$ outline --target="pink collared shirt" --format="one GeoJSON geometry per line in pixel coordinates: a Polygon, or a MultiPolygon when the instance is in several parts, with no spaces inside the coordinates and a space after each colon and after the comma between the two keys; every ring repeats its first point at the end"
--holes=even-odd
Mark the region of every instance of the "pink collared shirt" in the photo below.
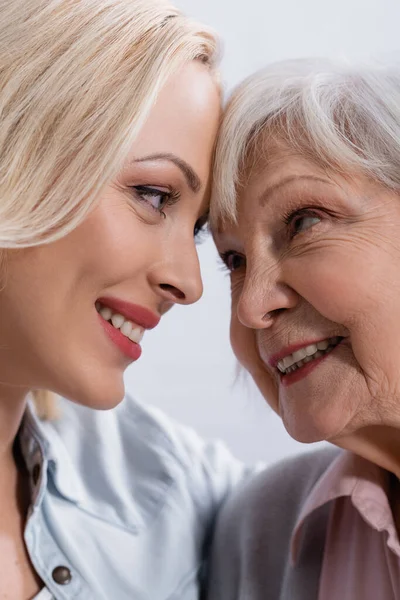
{"type": "Polygon", "coordinates": [[[303,508],[296,525],[291,542],[291,558],[295,565],[302,526],[308,515],[324,504],[333,501],[328,527],[321,574],[318,600],[400,600],[400,545],[388,496],[389,492],[389,474],[377,466],[353,454],[347,452],[342,454],[333,462],[314,488],[303,508]]]}

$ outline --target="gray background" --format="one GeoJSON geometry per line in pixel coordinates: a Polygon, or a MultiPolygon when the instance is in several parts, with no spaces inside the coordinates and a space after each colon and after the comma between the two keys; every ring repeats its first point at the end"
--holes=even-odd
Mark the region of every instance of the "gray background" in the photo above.
{"type": "MultiPolygon", "coordinates": [[[[258,393],[251,380],[241,377],[235,382],[236,362],[229,346],[228,335],[230,305],[228,276],[220,270],[213,244],[209,239],[199,249],[205,288],[204,296],[198,304],[190,307],[176,307],[165,317],[157,329],[145,335],[143,357],[128,369],[126,376],[127,390],[134,395],[159,406],[170,415],[192,426],[206,438],[221,437],[237,456],[248,462],[261,458],[269,461],[312,448],[291,440],[278,419],[258,393]]],[[[218,31],[224,42],[223,79],[227,92],[244,77],[269,62],[280,59],[314,55],[359,58],[384,55],[399,50],[400,0],[289,0],[278,2],[262,0],[178,0],[177,4],[186,12],[210,25],[218,31]]]]}

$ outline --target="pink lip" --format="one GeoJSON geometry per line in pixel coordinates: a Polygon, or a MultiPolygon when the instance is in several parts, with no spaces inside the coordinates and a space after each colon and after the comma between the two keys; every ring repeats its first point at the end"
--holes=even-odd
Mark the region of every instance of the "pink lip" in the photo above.
{"type": "Polygon", "coordinates": [[[344,338],[331,350],[326,354],[303,365],[299,368],[292,372],[287,374],[280,373],[280,380],[284,386],[288,386],[297,382],[309,375],[309,373],[317,367],[320,363],[331,355],[337,348],[341,346],[344,338]]]}
{"type": "MultiPolygon", "coordinates": [[[[130,303],[126,301],[111,297],[103,297],[98,299],[101,304],[110,308],[115,312],[120,314],[128,320],[145,329],[152,329],[157,326],[160,321],[160,317],[144,307],[130,303]]],[[[103,328],[110,339],[119,349],[122,353],[130,359],[136,361],[141,356],[142,350],[140,345],[134,342],[125,336],[111,324],[104,320],[102,316],[98,313],[98,317],[103,328]]]]}
{"type": "Polygon", "coordinates": [[[111,297],[102,297],[97,300],[102,304],[107,306],[113,310],[144,329],[153,329],[160,323],[160,317],[144,307],[130,303],[126,301],[111,297]]]}
{"type": "Polygon", "coordinates": [[[292,384],[300,380],[308,375],[315,368],[337,348],[334,348],[331,352],[316,359],[306,364],[299,368],[295,371],[285,375],[282,373],[280,374],[280,378],[283,385],[287,386],[292,384]]]}
{"type": "MultiPolygon", "coordinates": [[[[276,368],[279,361],[298,350],[299,350],[313,344],[316,344],[320,342],[331,338],[325,337],[317,340],[302,342],[298,344],[292,345],[287,347],[278,353],[273,355],[269,358],[268,362],[272,367],[276,368]]],[[[329,337],[335,337],[334,335],[329,337]]]]}
{"type": "Polygon", "coordinates": [[[141,356],[142,350],[140,345],[132,341],[121,333],[121,332],[108,322],[103,319],[99,313],[98,316],[100,322],[106,333],[114,344],[131,360],[136,361],[141,356]]]}

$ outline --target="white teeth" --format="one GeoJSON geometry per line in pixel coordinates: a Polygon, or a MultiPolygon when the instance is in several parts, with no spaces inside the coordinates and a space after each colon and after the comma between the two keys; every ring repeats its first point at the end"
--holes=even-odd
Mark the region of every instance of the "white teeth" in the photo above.
{"type": "Polygon", "coordinates": [[[293,360],[293,362],[298,362],[304,359],[307,355],[305,348],[303,348],[296,351],[292,354],[293,360]]]}
{"type": "Polygon", "coordinates": [[[133,327],[131,322],[129,321],[124,321],[124,322],[120,328],[121,333],[127,337],[129,337],[131,333],[133,327]]]}
{"type": "Polygon", "coordinates": [[[129,339],[134,342],[137,343],[138,343],[142,340],[144,332],[141,328],[133,328],[129,336],[129,339]]]}
{"type": "Polygon", "coordinates": [[[340,342],[341,337],[334,337],[308,346],[300,349],[285,357],[277,363],[277,367],[280,372],[288,374],[292,372],[311,361],[322,356],[340,342]]]}
{"type": "Polygon", "coordinates": [[[133,342],[140,343],[144,335],[144,330],[143,328],[133,324],[132,322],[125,319],[122,315],[118,313],[114,313],[109,307],[103,306],[100,303],[96,302],[96,308],[101,316],[103,318],[107,321],[111,321],[112,325],[117,329],[119,329],[122,334],[133,342]]]}
{"type": "Polygon", "coordinates": [[[291,366],[293,363],[292,355],[289,355],[283,359],[283,366],[285,369],[291,366]]]}
{"type": "Polygon", "coordinates": [[[308,356],[312,356],[317,350],[317,345],[315,344],[311,344],[305,348],[306,354],[308,356]]]}
{"type": "Polygon", "coordinates": [[[120,329],[120,328],[123,324],[125,320],[123,316],[117,313],[112,315],[111,320],[112,323],[115,328],[120,329]]]}
{"type": "Polygon", "coordinates": [[[111,309],[107,307],[102,307],[99,312],[102,317],[107,321],[111,319],[112,313],[111,309]]]}
{"type": "Polygon", "coordinates": [[[325,341],[318,342],[317,345],[318,350],[326,350],[328,348],[329,344],[328,340],[323,340],[325,341]]]}

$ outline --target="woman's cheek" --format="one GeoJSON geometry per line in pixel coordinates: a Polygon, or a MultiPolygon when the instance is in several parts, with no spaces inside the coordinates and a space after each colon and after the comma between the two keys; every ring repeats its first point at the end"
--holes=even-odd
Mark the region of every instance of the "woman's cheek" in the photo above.
{"type": "Polygon", "coordinates": [[[255,332],[251,329],[244,326],[240,322],[234,311],[233,312],[231,320],[230,335],[231,343],[234,353],[240,364],[251,373],[256,363],[259,359],[256,347],[255,338],[255,332]]]}
{"type": "Polygon", "coordinates": [[[318,261],[311,261],[303,268],[292,269],[295,276],[293,282],[293,287],[300,297],[304,298],[315,310],[325,318],[337,324],[347,326],[354,321],[355,317],[368,308],[368,282],[360,281],[360,264],[354,269],[352,264],[345,265],[341,260],[318,261]]]}
{"type": "Polygon", "coordinates": [[[238,315],[238,307],[243,287],[242,277],[239,277],[235,274],[231,274],[231,311],[230,334],[230,339],[232,348],[236,357],[242,366],[251,373],[257,359],[257,353],[255,339],[255,331],[245,326],[240,322],[238,315]]]}
{"type": "Polygon", "coordinates": [[[241,365],[249,372],[262,395],[274,411],[279,414],[278,389],[277,381],[273,377],[260,357],[257,345],[256,335],[255,331],[242,325],[236,315],[236,313],[233,309],[231,319],[230,336],[232,348],[236,357],[241,365]]]}

